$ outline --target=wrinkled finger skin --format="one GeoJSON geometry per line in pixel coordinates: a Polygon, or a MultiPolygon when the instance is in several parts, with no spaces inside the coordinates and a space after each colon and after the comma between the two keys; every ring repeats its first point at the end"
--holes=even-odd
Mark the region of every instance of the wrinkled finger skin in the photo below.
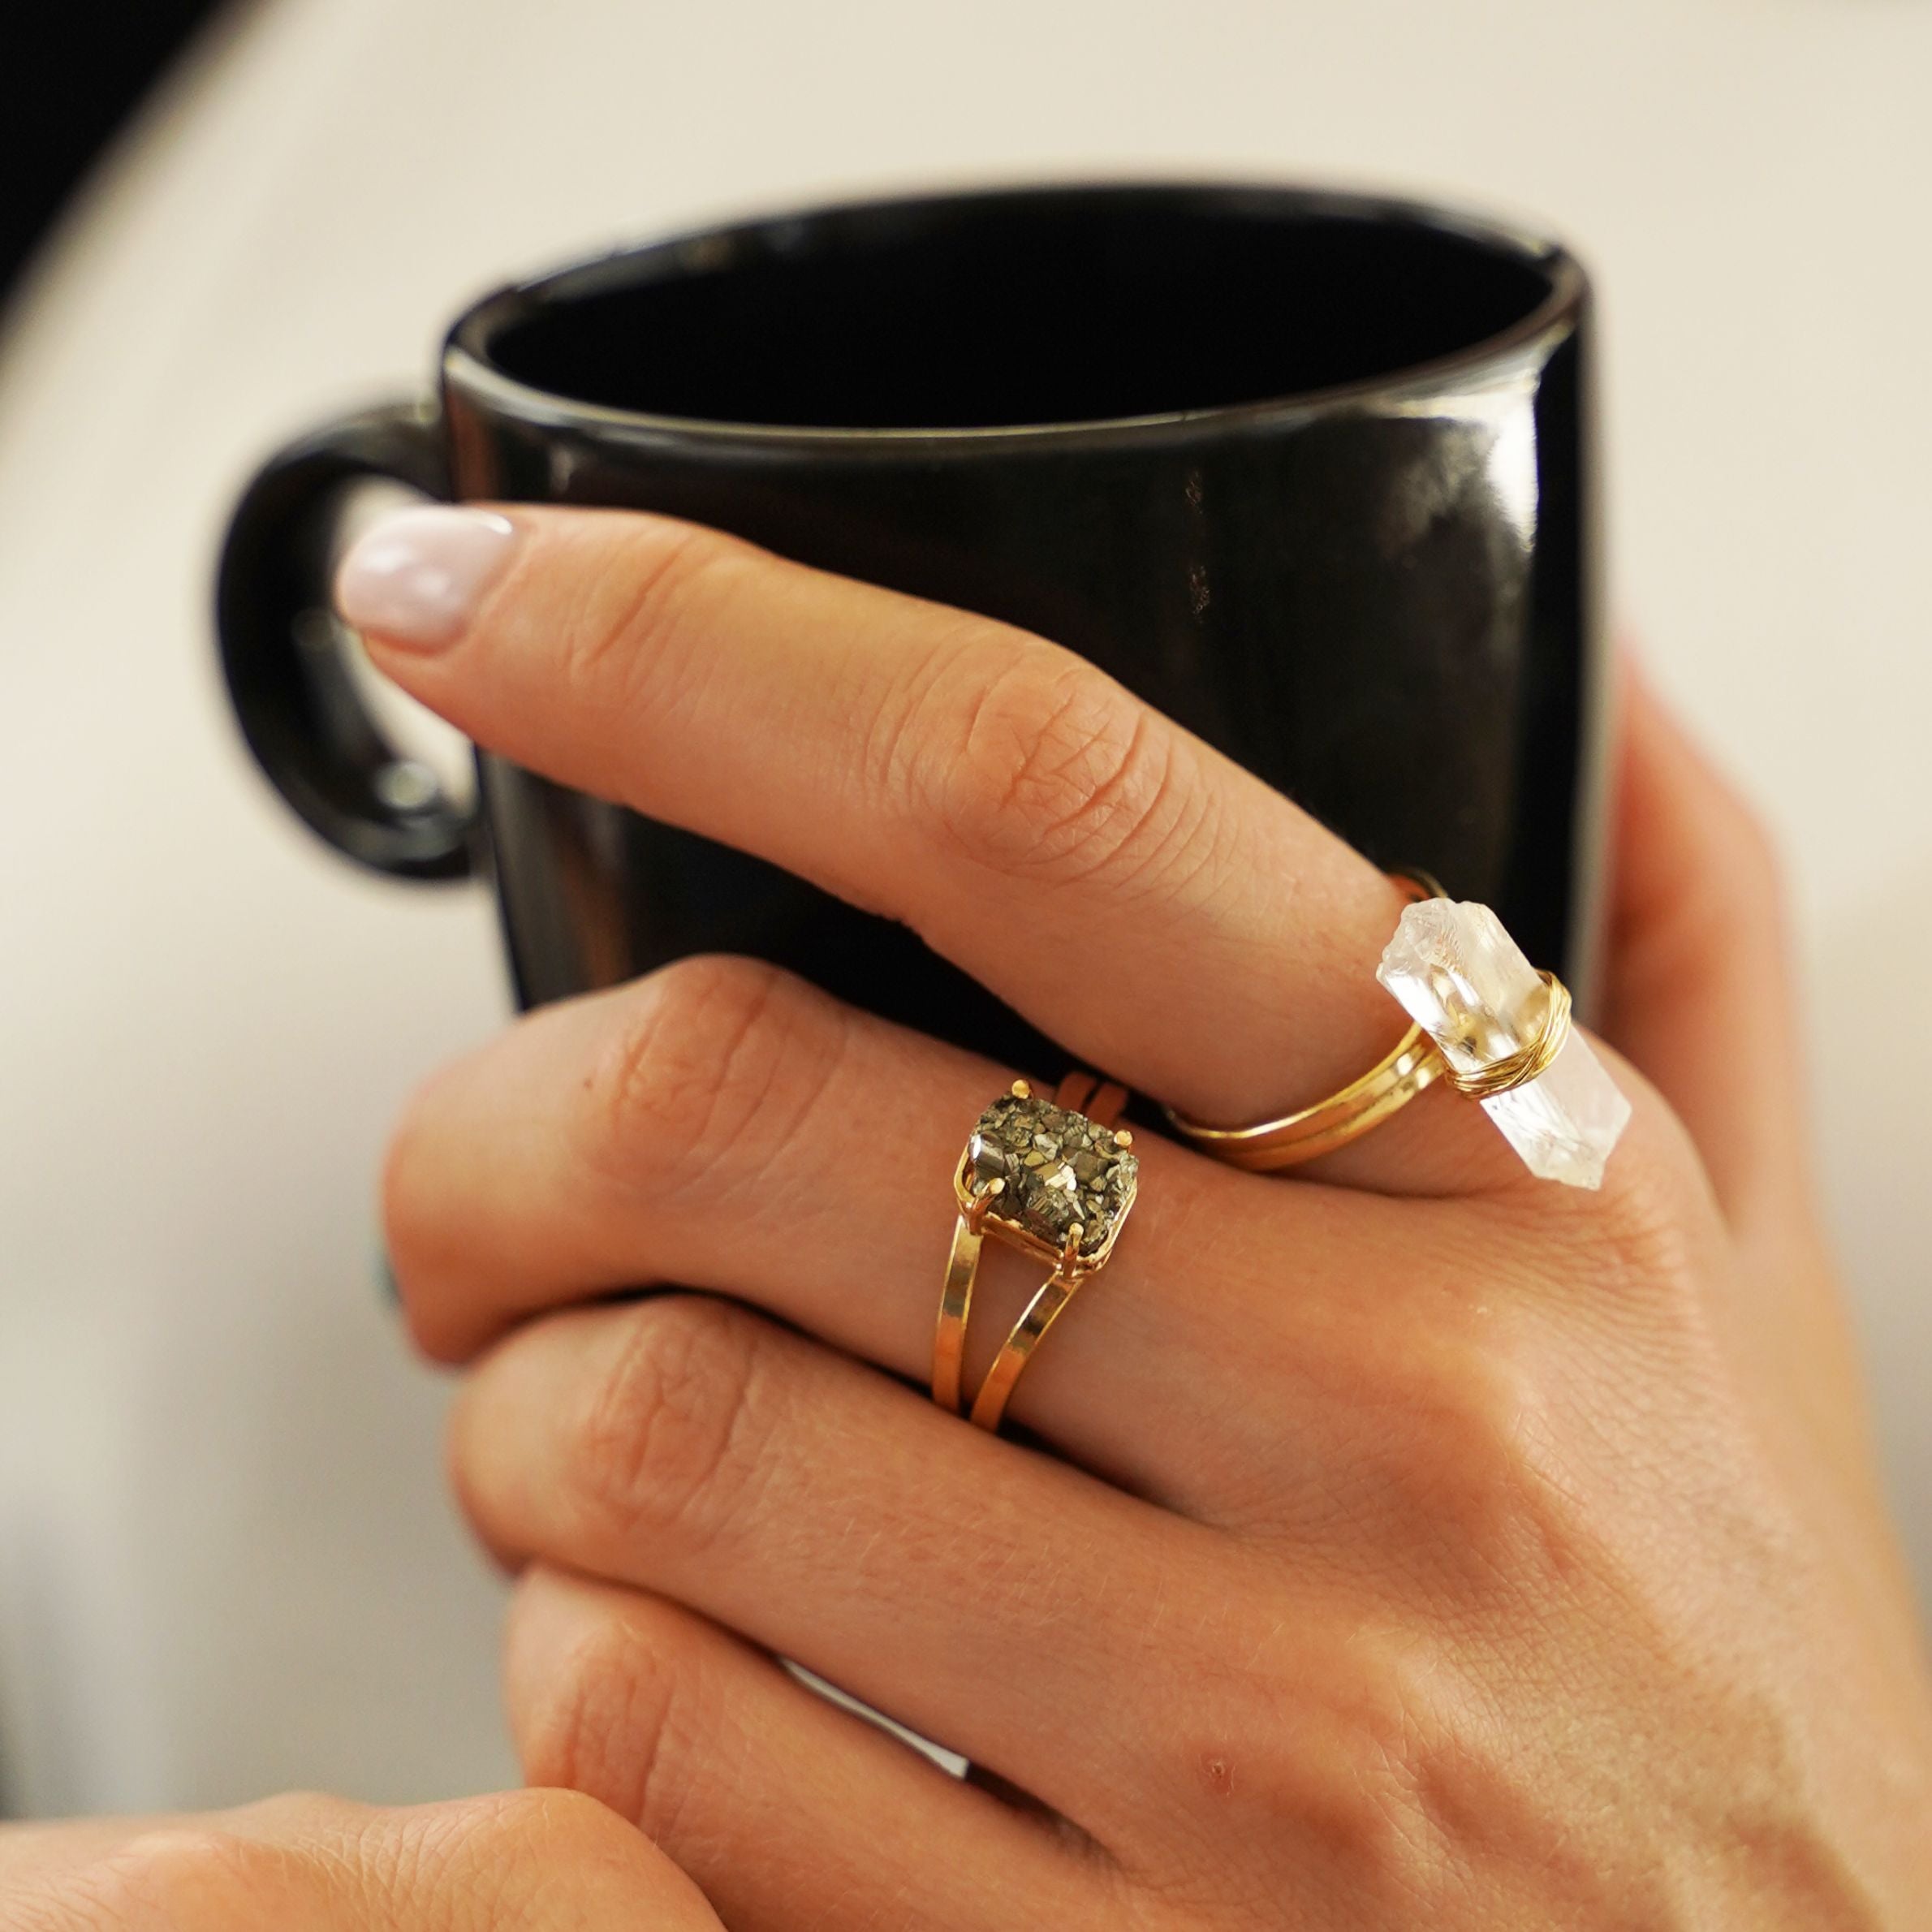
{"type": "Polygon", "coordinates": [[[596,1800],[567,1789],[533,1789],[406,1809],[377,1809],[316,1794],[290,1794],[225,1813],[132,1821],[102,1819],[58,1826],[0,1827],[0,1922],[11,1932],[600,1932],[620,1926],[641,1932],[719,1932],[718,1921],[693,1885],[634,1827],[596,1800]]]}
{"type": "MultiPolygon", "coordinates": [[[[518,507],[467,626],[400,649],[392,632],[369,636],[376,662],[479,741],[530,769],[774,860],[859,904],[901,921],[1090,1063],[1210,1121],[1266,1116],[1332,1089],[1382,1056],[1403,1029],[1373,969],[1404,894],[1333,833],[1073,653],[1011,627],[807,570],[715,533],[656,516],[518,507]]],[[[1356,1152],[1356,1171],[1384,1188],[1421,1193],[1518,1173],[1479,1123],[1453,1116],[1417,1135],[1399,1118],[1356,1152]]],[[[360,580],[357,546],[343,567],[347,589],[360,580]]]]}
{"type": "Polygon", "coordinates": [[[507,1642],[506,1689],[515,1742],[533,1781],[591,1791],[654,1839],[675,1839],[705,1867],[711,1901],[729,1925],[890,1926],[905,1932],[958,1926],[1080,1926],[1106,1900],[1123,1923],[1132,1900],[1108,1887],[1109,1863],[1043,1814],[1019,1810],[940,1769],[901,1740],[823,1698],[751,1645],[668,1600],[534,1566],[515,1591],[507,1642]]]}
{"type": "MultiPolygon", "coordinates": [[[[915,1392],[952,1214],[947,1175],[973,1110],[1013,1072],[884,1029],[748,962],[701,961],[529,1021],[428,1092],[402,1127],[388,1171],[388,1223],[412,1324],[432,1352],[472,1364],[452,1427],[457,1490],[489,1547],[524,1573],[507,1690],[527,1766],[607,1798],[730,1905],[731,1924],[1180,1928],[1917,1927],[1932,1892],[1932,1709],[1916,1621],[1872,1468],[1852,1348],[1810,1192],[1774,864],[1749,815],[1634,679],[1624,690],[1606,1060],[1634,1110],[1599,1194],[1528,1183],[1477,1110],[1438,1087],[1348,1155],[1285,1180],[1227,1174],[1183,1149],[1148,1143],[1133,1225],[1018,1391],[1021,1442],[990,1440],[915,1392]],[[847,1714],[815,1711],[762,1663],[775,1650],[979,1764],[980,1781],[947,1785],[847,1714]],[[891,1159],[814,1162],[869,1102],[891,1159]]],[[[663,520],[516,510],[489,582],[433,641],[372,636],[378,662],[498,752],[779,860],[911,923],[1103,1067],[1192,1111],[1232,1118],[1297,1104],[1380,1057],[1391,1024],[1369,990],[1393,889],[1335,840],[1045,642],[822,576],[663,520]],[[1084,934],[1105,970],[1078,984],[1038,964],[1084,934]]]]}

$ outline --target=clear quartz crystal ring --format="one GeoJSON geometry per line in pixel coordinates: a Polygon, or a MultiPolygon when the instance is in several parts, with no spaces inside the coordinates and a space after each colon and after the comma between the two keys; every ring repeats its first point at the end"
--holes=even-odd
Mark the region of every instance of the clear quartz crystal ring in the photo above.
{"type": "Polygon", "coordinates": [[[1406,907],[1378,969],[1378,978],[1435,1043],[1447,1063],[1450,1085],[1480,1102],[1533,1175],[1592,1190],[1601,1185],[1606,1163],[1630,1116],[1631,1106],[1570,1019],[1570,995],[1553,974],[1537,974],[1489,907],[1437,897],[1406,907]]]}
{"type": "Polygon", "coordinates": [[[955,1414],[964,1409],[964,1363],[972,1292],[984,1240],[990,1234],[1051,1264],[1052,1272],[1011,1329],[969,1404],[972,1421],[997,1432],[1016,1383],[1054,1322],[1079,1289],[1108,1259],[1136,1198],[1138,1161],[1129,1151],[1132,1135],[1113,1124],[1126,1098],[1123,1089],[1084,1074],[1071,1074],[1047,1102],[1022,1079],[981,1113],[962,1155],[953,1182],[958,1212],[935,1336],[931,1392],[936,1404],[955,1414]]]}

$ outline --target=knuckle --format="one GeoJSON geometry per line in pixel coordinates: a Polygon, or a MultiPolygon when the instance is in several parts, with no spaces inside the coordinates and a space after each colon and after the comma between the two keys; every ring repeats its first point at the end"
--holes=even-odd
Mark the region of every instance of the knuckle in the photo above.
{"type": "Polygon", "coordinates": [[[1345,1735],[1338,1756],[1345,1776],[1330,1782],[1331,1826],[1356,1857],[1353,1877],[1363,1894],[1388,1909],[1403,1905],[1426,1921],[1451,1914],[1462,1887],[1451,1852],[1460,1822],[1472,1817],[1515,1815],[1522,1792],[1506,1793],[1484,1724],[1469,1715],[1473,1697],[1460,1672],[1444,1663],[1440,1645],[1430,1634],[1413,1631],[1352,1647],[1361,1670],[1348,1701],[1337,1710],[1345,1735]]]}
{"type": "Polygon", "coordinates": [[[600,1927],[636,1925],[640,1908],[650,1926],[661,1928],[715,1926],[718,1923],[693,1885],[636,1826],[590,1794],[552,1787],[506,1793],[492,1800],[496,1813],[494,1867],[520,1870],[524,1882],[515,1912],[493,1913],[486,1921],[492,1926],[532,1923],[532,1900],[541,1924],[557,1921],[557,1874],[568,1874],[569,1898],[560,1915],[567,1923],[600,1927]]]}
{"type": "Polygon", "coordinates": [[[697,1183],[724,1192],[752,1185],[795,1139],[804,1116],[823,1091],[844,1039],[832,1003],[774,967],[750,960],[702,956],[675,962],[640,984],[615,1029],[584,1076],[585,1156],[590,1167],[627,1188],[646,1184],[654,1199],[666,1200],[697,1183]]]}
{"type": "Polygon", "coordinates": [[[668,691],[679,687],[665,667],[683,658],[679,644],[692,627],[694,606],[711,602],[729,574],[742,567],[746,547],[718,532],[668,519],[643,517],[629,520],[622,541],[599,550],[593,567],[581,573],[573,607],[566,607],[558,632],[558,676],[565,692],[596,715],[634,716],[634,702],[648,699],[653,679],[668,691]]]}
{"type": "MultiPolygon", "coordinates": [[[[1408,1926],[1467,1921],[1466,1845],[1471,1822],[1540,1835],[1539,1781],[1547,1779],[1547,1755],[1523,1750],[1518,1733],[1497,1719],[1492,1696],[1431,1620],[1364,1621],[1321,1616],[1254,1646],[1248,1674],[1227,1678],[1217,1700],[1192,1699],[1188,1724],[1168,1735],[1186,1753],[1175,1766],[1191,1802],[1175,1808],[1198,1848],[1191,1861],[1171,1862],[1186,1890],[1178,1902],[1202,1913],[1222,1890],[1214,1866],[1233,1827],[1249,1843],[1282,1847],[1297,1869],[1322,1872],[1335,1895],[1351,1899],[1357,1922],[1408,1926]]],[[[1582,1894],[1593,1874],[1581,1850],[1538,1835],[1538,1856],[1559,1865],[1582,1894]]]]}
{"type": "Polygon", "coordinates": [[[384,1889],[398,1923],[505,1926],[556,1922],[559,1913],[572,1924],[621,1924],[662,1886],[656,1854],[633,1827],[589,1795],[561,1788],[511,1790],[414,1808],[395,1817],[392,1872],[384,1889]],[[642,1890],[638,1881],[653,1878],[660,1882],[642,1890]]]}
{"type": "Polygon", "coordinates": [[[588,1792],[552,1787],[529,1787],[458,1801],[455,1809],[464,1832],[515,1848],[521,1855],[548,1863],[547,1852],[565,1856],[611,1845],[628,1847],[636,1835],[606,1805],[588,1792]]]}
{"type": "Polygon", "coordinates": [[[1322,1713],[1330,1765],[1310,1820],[1322,1840],[1343,1847],[1352,1861],[1351,1878],[1363,1893],[1385,1904],[1412,1901],[1437,1866],[1425,1806],[1418,1791],[1423,1697],[1417,1662],[1399,1639],[1356,1641],[1348,1646],[1348,1673],[1322,1713]]]}
{"type": "Polygon", "coordinates": [[[1367,1503],[1384,1534],[1392,1566],[1428,1574],[1474,1602],[1544,1607],[1570,1600],[1621,1566],[1586,1430],[1579,1430],[1576,1377],[1579,1351],[1637,1346],[1703,1375],[1719,1349],[1704,1284],[1711,1274],[1706,1245],[1719,1224],[1697,1173],[1644,1145],[1613,1163],[1602,1193],[1584,1199],[1551,1188],[1512,1228],[1490,1240],[1479,1278],[1421,1310],[1399,1361],[1352,1362],[1349,1380],[1376,1389],[1371,1435],[1351,1436],[1368,1456],[1367,1503]]]}
{"type": "Polygon", "coordinates": [[[1069,885],[1099,876],[1119,887],[1200,853],[1210,788],[1192,782],[1184,740],[1158,715],[1086,665],[1031,645],[968,688],[946,679],[901,733],[908,741],[895,764],[916,815],[978,864],[1049,885],[1069,885]]]}
{"type": "Polygon", "coordinates": [[[1581,1299],[1598,1314],[1655,1325],[1660,1317],[1684,1335],[1704,1326],[1708,1313],[1705,1284],[1720,1273],[1726,1228],[1710,1178],[1688,1129],[1656,1093],[1640,1081],[1628,1089],[1632,1118],[1599,1189],[1586,1194],[1533,1182],[1517,1196],[1514,1237],[1494,1253],[1513,1253],[1512,1270],[1540,1299],[1555,1293],[1581,1299]]]}
{"type": "Polygon", "coordinates": [[[385,1254],[415,1340],[432,1357],[442,1359],[457,1348],[457,1337],[445,1333],[435,1312],[444,1299],[429,1292],[451,1279],[459,1263],[461,1223],[446,1210],[446,1189],[438,1180],[446,1172],[442,1136],[435,1127],[429,1098],[442,1076],[419,1088],[393,1129],[382,1158],[378,1184],[379,1210],[385,1254]]]}
{"type": "Polygon", "coordinates": [[[1404,1519],[1425,1533],[1400,1537],[1407,1562],[1427,1550],[1466,1584],[1540,1594],[1552,1583],[1573,1576],[1585,1559],[1592,1520],[1565,1468],[1551,1415],[1548,1373],[1533,1343],[1488,1330],[1437,1336],[1390,1410],[1388,1458],[1404,1519]]]}
{"type": "Polygon", "coordinates": [[[1364,1906],[1414,1901],[1431,1868],[1428,1809],[1419,1788],[1431,1679],[1440,1675],[1439,1659],[1412,1654],[1423,1647],[1405,1633],[1318,1624],[1286,1632],[1275,1615],[1244,1649],[1244,1667],[1194,1681],[1166,1738],[1171,1786],[1184,1800],[1176,1809],[1201,1857],[1175,1861],[1168,1880],[1183,1887],[1182,1904],[1211,1900],[1217,1887],[1212,1865],[1231,1831],[1249,1843],[1293,1845],[1295,1856],[1326,1864],[1364,1906]]]}
{"type": "Polygon", "coordinates": [[[764,1338],[755,1320],[719,1301],[697,1296],[666,1296],[631,1309],[618,1359],[594,1381],[576,1422],[569,1460],[584,1503],[604,1534],[625,1542],[675,1540],[680,1547],[701,1550],[742,1517],[752,1502],[760,1468],[759,1438],[770,1434],[770,1391],[763,1365],[764,1338]]]}
{"type": "Polygon", "coordinates": [[[645,1629],[636,1615],[594,1619],[534,1677],[533,1705],[518,1713],[518,1739],[524,1775],[530,1783],[586,1794],[662,1842],[675,1836],[685,1766],[699,1738],[715,1739],[716,1727],[701,1708],[703,1680],[692,1644],[666,1625],[645,1629]]]}
{"type": "Polygon", "coordinates": [[[1598,1200],[1576,1231],[1583,1246],[1580,1259],[1593,1294],[1621,1311],[1646,1315],[1671,1314],[1677,1323],[1701,1317],[1710,1237],[1720,1225],[1707,1179],[1683,1127],[1659,1108],[1649,1108],[1643,1132],[1620,1170],[1612,1166],[1598,1200]]]}
{"type": "Polygon", "coordinates": [[[210,1821],[175,1823],[141,1832],[106,1856],[95,1871],[93,1889],[105,1926],[191,1926],[199,1932],[240,1932],[244,1927],[283,1922],[300,1891],[300,1862],[284,1849],[210,1821]]]}

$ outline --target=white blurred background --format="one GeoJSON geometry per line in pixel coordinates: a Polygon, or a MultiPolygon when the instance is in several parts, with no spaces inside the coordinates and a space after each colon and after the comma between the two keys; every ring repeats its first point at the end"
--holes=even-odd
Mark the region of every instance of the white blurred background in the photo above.
{"type": "Polygon", "coordinates": [[[373,1175],[389,1116],[420,1073],[501,1024],[507,1008],[489,907],[474,891],[412,891],[359,875],[308,840],[248,767],[222,707],[208,631],[210,562],[232,493],[270,445],[343,405],[417,389],[446,317],[481,286],[612,239],[825,194],[981,177],[1214,170],[1383,185],[1522,211],[1568,235],[1595,270],[1602,304],[1614,597],[1665,686],[1755,795],[1787,850],[1811,998],[1809,1029],[1826,1175],[1871,1361],[1888,1471],[1922,1589],[1932,1590],[1931,1036],[1918,1018],[1932,952],[1932,649],[1924,596],[1932,514],[1930,7],[1921,0],[973,0],[972,4],[759,0],[274,0],[229,17],[122,144],[30,283],[0,352],[0,1791],[24,1812],[218,1804],[294,1783],[401,1800],[511,1781],[494,1693],[498,1593],[456,1529],[439,1482],[440,1379],[410,1363],[373,1280],[373,1175]]]}

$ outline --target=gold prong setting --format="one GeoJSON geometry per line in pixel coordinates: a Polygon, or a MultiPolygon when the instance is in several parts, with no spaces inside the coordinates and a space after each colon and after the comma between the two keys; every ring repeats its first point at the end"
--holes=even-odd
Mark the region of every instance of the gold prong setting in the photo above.
{"type": "Polygon", "coordinates": [[[1092,1268],[1106,1257],[1132,1206],[1137,1183],[1138,1158],[1129,1152],[1132,1136],[1036,1096],[1028,1083],[1019,1081],[980,1116],[963,1158],[957,1183],[962,1205],[977,1229],[988,1225],[1031,1250],[1074,1270],[1092,1268]]]}

